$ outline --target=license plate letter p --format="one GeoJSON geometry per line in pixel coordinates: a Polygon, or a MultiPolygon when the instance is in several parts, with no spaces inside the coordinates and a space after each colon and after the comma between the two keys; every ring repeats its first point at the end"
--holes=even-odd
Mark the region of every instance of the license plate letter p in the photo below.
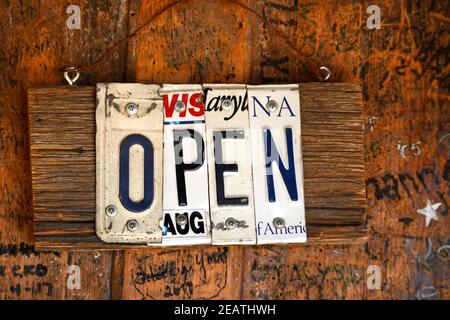
{"type": "Polygon", "coordinates": [[[163,188],[164,192],[163,199],[164,208],[162,225],[163,245],[182,245],[211,244],[209,208],[208,180],[204,105],[202,99],[202,85],[164,85],[161,91],[164,103],[164,171],[163,188]]]}

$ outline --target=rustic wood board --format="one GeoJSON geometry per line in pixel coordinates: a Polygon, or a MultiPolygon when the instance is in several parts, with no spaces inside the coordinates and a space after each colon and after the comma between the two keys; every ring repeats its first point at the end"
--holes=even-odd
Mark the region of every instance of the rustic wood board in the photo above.
{"type": "MultiPolygon", "coordinates": [[[[0,2],[0,24],[2,44],[0,54],[0,299],[159,299],[200,298],[257,299],[450,299],[449,263],[437,251],[450,242],[448,221],[449,199],[450,141],[448,62],[449,39],[445,37],[450,9],[447,1],[396,1],[380,0],[376,3],[381,9],[381,30],[368,30],[366,25],[368,1],[267,0],[241,1],[253,6],[286,34],[306,55],[314,57],[331,68],[334,80],[362,85],[364,104],[364,138],[368,208],[369,239],[366,245],[288,246],[266,247],[228,247],[228,251],[212,248],[123,250],[111,252],[34,252],[33,247],[33,225],[26,94],[28,87],[40,85],[64,85],[61,67],[95,61],[110,43],[133,31],[156,11],[171,3],[170,0],[129,0],[93,2],[70,1],[80,6],[82,15],[81,30],[65,29],[67,0],[44,0],[37,2],[0,2]],[[415,210],[424,207],[427,198],[442,204],[438,211],[439,219],[425,228],[425,218],[415,210]],[[81,290],[66,288],[66,271],[69,265],[78,265],[81,271],[81,290]],[[368,289],[368,266],[379,266],[381,273],[381,289],[368,289]],[[408,148],[405,159],[396,148],[399,140],[404,144],[420,142],[421,154],[413,155],[408,148]],[[193,270],[186,276],[163,273],[172,268],[193,270]],[[159,270],[140,285],[135,282],[136,276],[152,275],[151,270],[159,270]],[[25,267],[33,272],[24,273],[25,267]]],[[[83,74],[78,83],[93,85],[104,81],[164,83],[291,83],[315,81],[304,67],[304,63],[259,21],[242,9],[222,1],[191,1],[178,5],[157,20],[138,38],[115,52],[98,67],[83,74]]]]}
{"type": "MultiPolygon", "coordinates": [[[[33,88],[28,91],[30,140],[35,230],[35,245],[37,249],[48,250],[57,248],[80,249],[96,248],[100,249],[133,247],[133,245],[108,244],[101,241],[95,235],[95,87],[62,86],[33,88]]],[[[362,119],[362,103],[360,87],[352,84],[326,84],[311,83],[300,85],[305,194],[306,217],[309,230],[308,243],[351,243],[366,241],[365,214],[365,196],[362,119]]]]}

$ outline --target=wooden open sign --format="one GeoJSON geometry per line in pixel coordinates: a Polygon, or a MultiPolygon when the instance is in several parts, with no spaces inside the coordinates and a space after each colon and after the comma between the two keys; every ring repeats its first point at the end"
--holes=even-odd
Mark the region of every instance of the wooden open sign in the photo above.
{"type": "MultiPolygon", "coordinates": [[[[95,121],[96,87],[42,87],[29,90],[30,141],[35,225],[35,244],[38,249],[54,249],[59,248],[82,249],[94,248],[109,249],[130,247],[139,248],[134,244],[105,243],[98,238],[95,231],[96,189],[95,139],[96,129],[95,121]]],[[[365,211],[366,202],[364,178],[362,103],[360,87],[352,84],[327,84],[312,83],[299,85],[304,179],[305,211],[308,228],[308,243],[354,243],[366,240],[365,211]]]]}

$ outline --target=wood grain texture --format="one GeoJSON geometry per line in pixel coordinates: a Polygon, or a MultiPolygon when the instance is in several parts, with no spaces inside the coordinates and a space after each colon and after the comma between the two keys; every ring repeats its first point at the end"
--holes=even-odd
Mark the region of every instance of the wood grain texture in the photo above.
{"type": "MultiPolygon", "coordinates": [[[[68,2],[58,0],[38,2],[0,2],[0,40],[2,44],[0,51],[0,299],[76,299],[109,298],[111,290],[108,270],[111,268],[111,253],[103,253],[99,259],[97,252],[76,253],[71,260],[71,252],[36,252],[32,245],[34,240],[31,186],[31,175],[29,151],[27,115],[27,88],[38,85],[61,85],[65,83],[62,73],[64,67],[83,63],[96,59],[108,45],[107,41],[114,41],[124,36],[128,29],[127,1],[107,1],[97,2],[71,1],[71,4],[79,5],[82,13],[80,30],[69,30],[66,26],[68,2]],[[67,288],[66,281],[68,276],[67,271],[70,264],[79,266],[81,274],[81,290],[67,288]]],[[[87,72],[81,76],[80,81],[91,84],[108,79],[115,81],[123,80],[126,64],[127,52],[126,47],[118,51],[113,58],[105,62],[101,71],[87,72]]],[[[53,210],[57,211],[57,205],[53,203],[53,210]]],[[[81,191],[76,196],[84,197],[81,191]]],[[[70,182],[65,186],[70,188],[70,182]]]]}
{"type": "Polygon", "coordinates": [[[44,221],[76,221],[81,222],[94,221],[95,197],[95,162],[95,87],[53,87],[55,88],[30,89],[28,97],[30,126],[30,136],[33,185],[34,218],[35,222],[44,221]]]}
{"type": "MultiPolygon", "coordinates": [[[[369,240],[365,245],[342,245],[229,248],[227,253],[236,268],[227,268],[226,288],[216,297],[260,299],[450,299],[448,261],[441,255],[443,246],[450,244],[448,221],[449,204],[450,140],[448,54],[449,50],[448,21],[450,6],[447,1],[397,1],[379,0],[375,3],[381,8],[381,30],[367,30],[366,11],[372,1],[282,0],[241,1],[257,9],[271,24],[279,27],[305,53],[331,68],[334,81],[361,84],[363,94],[365,175],[367,184],[369,240]],[[438,211],[438,220],[425,227],[425,217],[416,212],[424,207],[427,199],[442,203],[438,211]],[[368,289],[369,265],[379,266],[381,273],[381,289],[368,289]],[[414,155],[408,147],[404,159],[396,148],[400,139],[401,146],[419,143],[421,153],[414,155]]],[[[33,86],[65,84],[60,68],[67,65],[91,62],[113,41],[142,24],[155,11],[169,4],[170,0],[149,0],[70,2],[81,6],[82,30],[68,30],[65,26],[67,1],[44,0],[37,2],[0,2],[0,167],[0,299],[54,299],[75,296],[66,293],[65,279],[68,256],[66,252],[33,252],[33,229],[26,96],[26,89],[33,86]],[[48,267],[46,275],[15,276],[13,270],[38,263],[48,267]],[[42,289],[26,292],[29,282],[42,289]]],[[[79,84],[92,85],[99,81],[197,83],[201,82],[274,83],[302,83],[316,80],[304,69],[304,63],[251,14],[223,1],[197,0],[178,5],[147,28],[142,35],[104,61],[99,67],[82,75],[79,84]]],[[[192,266],[184,262],[199,255],[213,262],[213,249],[197,248],[190,250],[176,248],[115,251],[112,260],[100,258],[105,270],[112,269],[110,279],[102,277],[98,288],[83,282],[80,289],[85,297],[136,299],[146,298],[145,292],[160,299],[187,297],[181,289],[193,283],[192,299],[215,295],[217,287],[210,274],[218,275],[219,284],[224,283],[220,271],[225,270],[221,264],[209,264],[206,281],[201,269],[195,269],[186,277],[162,276],[155,286],[151,280],[136,288],[133,283],[138,267],[164,271],[166,266],[192,266]]],[[[82,273],[95,275],[94,259],[79,259],[82,273]]],[[[82,256],[91,257],[97,252],[82,252],[82,256]]]]}
{"type": "MultiPolygon", "coordinates": [[[[117,244],[105,244],[95,237],[95,118],[95,87],[34,87],[28,91],[30,141],[35,227],[35,245],[38,249],[47,250],[58,248],[86,249],[91,248],[123,248],[130,247],[117,244]]],[[[341,243],[366,240],[362,233],[365,220],[365,193],[363,147],[362,143],[361,94],[358,85],[348,84],[308,84],[302,85],[300,90],[301,100],[302,128],[304,135],[303,141],[306,220],[311,234],[308,243],[341,243]],[[318,119],[327,118],[327,129],[318,130],[318,119]],[[333,229],[342,226],[339,230],[341,234],[333,229]],[[346,115],[345,120],[338,115],[346,115]],[[348,148],[342,148],[347,142],[348,148]],[[340,149],[332,146],[341,145],[340,149]]]]}

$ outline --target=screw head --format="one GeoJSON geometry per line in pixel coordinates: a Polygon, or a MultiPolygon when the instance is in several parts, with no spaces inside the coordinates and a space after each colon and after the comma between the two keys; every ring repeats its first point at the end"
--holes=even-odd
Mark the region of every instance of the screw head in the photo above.
{"type": "Polygon", "coordinates": [[[128,103],[125,108],[128,115],[133,115],[137,114],[138,108],[138,106],[134,103],[128,103]]]}
{"type": "Polygon", "coordinates": [[[176,101],[174,107],[177,112],[181,112],[185,110],[186,108],[186,106],[184,102],[182,101],[176,101]]]}
{"type": "Polygon", "coordinates": [[[285,220],[283,218],[279,217],[278,217],[274,219],[273,222],[274,227],[278,229],[283,228],[285,225],[285,220]]]}
{"type": "Polygon", "coordinates": [[[277,102],[273,100],[269,100],[266,105],[267,110],[270,112],[274,112],[278,110],[278,104],[277,102]]]}
{"type": "Polygon", "coordinates": [[[232,106],[232,101],[228,99],[226,99],[222,101],[221,106],[223,110],[227,111],[231,110],[232,106]]]}
{"type": "Polygon", "coordinates": [[[105,211],[107,216],[112,217],[116,215],[118,211],[117,212],[117,208],[114,205],[110,205],[106,207],[105,211]]]}
{"type": "Polygon", "coordinates": [[[196,101],[199,103],[203,103],[204,101],[204,95],[202,92],[201,94],[197,96],[196,101]]]}
{"type": "Polygon", "coordinates": [[[139,225],[137,221],[135,220],[129,220],[126,225],[127,225],[127,229],[130,231],[134,232],[138,230],[139,229],[139,225]]]}
{"type": "Polygon", "coordinates": [[[176,217],[176,223],[181,226],[182,226],[186,225],[188,220],[186,216],[182,214],[181,214],[176,217]]]}
{"type": "Polygon", "coordinates": [[[233,218],[228,218],[225,222],[225,226],[226,224],[227,229],[232,230],[236,228],[237,226],[237,221],[233,218]]]}

